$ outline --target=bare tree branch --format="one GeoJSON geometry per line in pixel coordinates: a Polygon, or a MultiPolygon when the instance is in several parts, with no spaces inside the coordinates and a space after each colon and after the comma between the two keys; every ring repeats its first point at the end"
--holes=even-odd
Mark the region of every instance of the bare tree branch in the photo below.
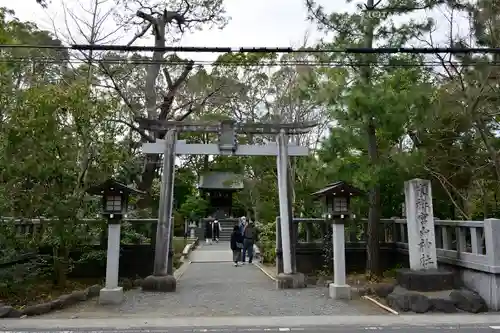
{"type": "Polygon", "coordinates": [[[172,89],[173,85],[173,82],[171,77],[166,67],[163,68],[163,73],[169,89],[172,89]]]}
{"type": "Polygon", "coordinates": [[[141,31],[140,31],[136,34],[134,36],[127,44],[127,46],[129,46],[133,44],[136,40],[144,36],[149,29],[151,28],[152,24],[153,23],[149,22],[143,27],[141,31]]]}
{"type": "Polygon", "coordinates": [[[217,89],[214,90],[210,93],[205,96],[201,102],[196,104],[193,102],[188,110],[182,115],[175,120],[179,121],[183,121],[184,120],[196,110],[201,108],[206,104],[209,99],[222,89],[222,86],[217,89]]]}
{"type": "Polygon", "coordinates": [[[102,61],[99,61],[98,63],[100,67],[108,77],[112,84],[115,91],[118,93],[120,97],[130,110],[135,114],[137,113],[137,110],[135,110],[132,104],[122,90],[106,66],[102,61]]]}
{"type": "Polygon", "coordinates": [[[183,84],[192,70],[194,66],[194,61],[189,61],[180,75],[172,84],[169,88],[167,94],[164,96],[162,105],[160,107],[160,113],[158,119],[162,120],[167,118],[171,110],[174,100],[176,94],[181,85],[183,84]]]}
{"type": "Polygon", "coordinates": [[[121,119],[109,119],[109,120],[114,122],[123,124],[127,126],[131,129],[136,132],[140,135],[142,139],[148,142],[155,142],[155,138],[154,138],[146,133],[145,130],[139,128],[131,123],[121,119]]]}
{"type": "Polygon", "coordinates": [[[149,24],[153,25],[158,23],[157,19],[153,16],[144,12],[139,10],[138,12],[137,10],[136,16],[149,22],[149,24]]]}
{"type": "Polygon", "coordinates": [[[424,165],[424,169],[434,176],[440,183],[442,188],[444,189],[455,208],[457,209],[464,218],[469,219],[470,217],[465,212],[456,201],[451,193],[448,188],[448,186],[450,186],[454,192],[458,195],[464,200],[463,196],[444,176],[437,172],[425,166],[424,165]]]}

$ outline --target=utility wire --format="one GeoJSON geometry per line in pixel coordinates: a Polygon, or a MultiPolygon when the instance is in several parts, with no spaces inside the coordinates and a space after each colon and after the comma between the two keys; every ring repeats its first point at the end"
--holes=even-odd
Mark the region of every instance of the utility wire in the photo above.
{"type": "MultiPolygon", "coordinates": [[[[368,62],[364,61],[268,61],[262,62],[222,61],[208,61],[198,60],[193,62],[193,65],[220,67],[270,67],[287,66],[332,67],[345,67],[349,66],[356,67],[370,66],[387,67],[416,67],[439,66],[443,63],[439,61],[424,61],[413,63],[409,63],[396,59],[382,62],[378,61],[368,62]]],[[[39,57],[31,58],[20,57],[18,58],[9,58],[5,57],[0,59],[0,64],[52,64],[56,65],[73,64],[78,65],[87,64],[88,60],[74,59],[65,60],[39,57]]],[[[143,59],[103,59],[99,60],[94,60],[94,63],[124,65],[147,65],[158,64],[176,66],[186,65],[187,61],[163,60],[158,61],[143,59]]],[[[455,65],[464,66],[484,65],[493,66],[500,66],[500,62],[496,61],[476,61],[465,64],[456,63],[455,65]]]]}
{"type": "Polygon", "coordinates": [[[500,48],[456,48],[452,47],[440,48],[442,47],[432,48],[403,47],[397,48],[340,48],[332,49],[310,48],[300,48],[296,49],[289,47],[279,47],[275,48],[263,47],[241,47],[237,48],[227,47],[196,47],[188,46],[166,47],[140,46],[116,45],[108,45],[74,44],[69,46],[49,45],[11,44],[2,44],[0,49],[12,48],[45,49],[61,50],[100,51],[147,52],[145,51],[160,52],[183,52],[206,53],[344,53],[367,54],[398,54],[396,53],[423,54],[450,53],[453,54],[495,54],[500,53],[500,48]]]}

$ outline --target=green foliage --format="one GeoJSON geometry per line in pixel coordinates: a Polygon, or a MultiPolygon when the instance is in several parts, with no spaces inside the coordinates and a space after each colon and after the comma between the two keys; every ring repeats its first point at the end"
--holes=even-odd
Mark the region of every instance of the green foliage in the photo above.
{"type": "MultiPolygon", "coordinates": [[[[316,122],[320,125],[310,133],[293,138],[294,142],[309,146],[313,151],[310,157],[290,158],[291,177],[293,181],[293,211],[295,216],[318,217],[322,210],[309,194],[336,180],[344,180],[365,190],[380,188],[380,205],[370,206],[366,197],[357,198],[351,205],[356,215],[366,217],[370,209],[382,218],[401,215],[404,181],[416,177],[432,179],[435,215],[442,218],[486,218],[499,214],[500,148],[498,114],[498,70],[485,55],[456,55],[452,63],[444,58],[436,58],[442,65],[440,69],[424,65],[431,55],[313,53],[230,53],[221,55],[213,68],[186,67],[187,61],[177,54],[155,53],[156,57],[168,59],[170,63],[144,66],[149,57],[141,54],[105,53],[102,61],[77,65],[69,62],[70,54],[65,49],[1,49],[0,79],[0,216],[31,218],[43,216],[52,220],[40,236],[24,239],[17,238],[12,223],[0,225],[0,242],[5,259],[47,245],[52,248],[51,269],[62,280],[73,264],[69,258],[69,251],[100,241],[103,225],[82,225],[81,219],[97,216],[99,205],[84,194],[88,186],[112,176],[126,183],[135,183],[149,194],[133,203],[138,206],[129,216],[155,217],[158,211],[160,158],[151,156],[146,159],[137,149],[141,143],[158,139],[137,129],[132,118],[150,113],[157,119],[184,119],[210,121],[233,119],[242,122],[316,122]],[[152,68],[156,71],[152,91],[146,91],[146,82],[151,82],[152,68]],[[314,66],[311,60],[345,65],[314,66]],[[377,154],[368,154],[369,148],[375,148],[377,154]],[[54,60],[40,62],[41,57],[54,60]],[[270,68],[271,63],[282,64],[270,68]]],[[[209,170],[233,171],[242,175],[245,188],[234,195],[234,213],[248,215],[259,222],[261,230],[260,243],[265,261],[273,262],[275,254],[275,218],[279,211],[275,157],[260,156],[185,156],[176,161],[174,230],[176,235],[183,235],[185,220],[197,220],[205,216],[209,207],[196,188],[197,177],[209,170]]],[[[441,1],[384,1],[377,6],[410,6],[396,11],[388,10],[378,18],[369,16],[366,11],[323,13],[322,8],[307,0],[309,11],[331,35],[313,46],[324,49],[364,46],[373,31],[373,45],[393,47],[433,43],[427,37],[434,24],[430,19],[408,19],[400,13],[411,13],[414,5],[434,8],[441,1]]],[[[496,22],[499,9],[488,0],[453,8],[471,14],[471,36],[452,36],[452,46],[497,46],[500,34],[496,22]]],[[[0,44],[38,44],[60,46],[62,42],[34,24],[20,21],[7,8],[0,8],[0,44]]],[[[192,19],[190,28],[198,28],[212,22],[221,27],[226,21],[222,0],[193,2],[186,16],[192,19]]],[[[122,241],[128,244],[149,243],[149,227],[124,223],[122,241]]],[[[179,133],[179,139],[200,143],[213,143],[218,134],[196,133],[179,133]]],[[[238,137],[240,144],[264,144],[274,140],[272,136],[241,133],[238,137]]],[[[124,10],[116,15],[127,23],[140,4],[127,0],[119,0],[124,10]]],[[[103,260],[102,253],[89,251],[81,260],[103,260]]],[[[154,1],[149,5],[162,12],[164,3],[154,1]]],[[[169,4],[170,9],[183,4],[180,0],[169,4]]],[[[169,26],[168,33],[176,34],[176,26],[169,26]]]]}
{"type": "Polygon", "coordinates": [[[201,218],[206,216],[206,212],[208,208],[208,202],[203,197],[191,195],[186,200],[181,206],[179,212],[183,217],[191,220],[192,221],[196,221],[201,218]]]}
{"type": "Polygon", "coordinates": [[[150,240],[145,234],[149,225],[141,226],[143,228],[138,228],[131,223],[127,222],[123,222],[121,226],[121,244],[145,244],[150,243],[150,240]]]}
{"type": "Polygon", "coordinates": [[[36,256],[35,258],[23,263],[0,268],[0,299],[5,299],[13,294],[18,294],[31,284],[34,284],[38,281],[46,279],[50,277],[52,273],[52,267],[50,262],[50,258],[43,256],[36,256]]]}
{"type": "Polygon", "coordinates": [[[261,255],[264,263],[274,263],[276,258],[276,222],[275,221],[269,222],[263,224],[259,226],[259,235],[258,244],[261,251],[261,255]]]}
{"type": "Polygon", "coordinates": [[[333,270],[333,244],[332,240],[333,240],[332,228],[329,226],[322,240],[322,254],[324,262],[322,272],[327,273],[331,273],[333,270]]]}

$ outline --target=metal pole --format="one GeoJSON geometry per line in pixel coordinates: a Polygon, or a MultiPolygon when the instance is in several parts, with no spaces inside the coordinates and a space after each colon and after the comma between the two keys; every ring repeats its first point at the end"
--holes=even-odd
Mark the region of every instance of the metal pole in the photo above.
{"type": "Polygon", "coordinates": [[[175,129],[169,129],[165,137],[165,150],[163,158],[163,170],[161,186],[157,229],[155,253],[154,270],[153,275],[158,276],[168,275],[169,259],[169,252],[171,245],[172,218],[173,200],[173,192],[175,165],[175,146],[176,134],[175,129]]]}
{"type": "Polygon", "coordinates": [[[290,227],[289,204],[287,191],[288,175],[287,177],[288,159],[285,130],[281,130],[277,138],[278,150],[277,163],[278,185],[280,212],[280,222],[282,242],[283,260],[283,270],[284,274],[292,274],[291,246],[290,242],[291,240],[290,227]]]}

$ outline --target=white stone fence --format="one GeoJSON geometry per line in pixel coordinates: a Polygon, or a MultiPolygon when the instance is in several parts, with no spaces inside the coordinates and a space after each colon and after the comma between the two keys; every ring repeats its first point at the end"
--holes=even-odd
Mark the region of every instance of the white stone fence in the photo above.
{"type": "MultiPolygon", "coordinates": [[[[442,263],[495,274],[500,274],[500,219],[488,219],[484,221],[435,220],[435,242],[438,262],[442,263]]],[[[408,254],[408,233],[405,219],[397,218],[381,219],[379,243],[387,245],[395,244],[397,250],[408,254]]],[[[366,219],[347,221],[346,226],[346,244],[363,244],[366,240],[366,219]]],[[[324,224],[323,219],[316,219],[294,218],[294,222],[298,224],[305,223],[324,224]]]]}
{"type": "MultiPolygon", "coordinates": [[[[462,267],[475,270],[496,274],[500,273],[500,220],[496,219],[488,219],[484,221],[469,221],[441,220],[435,219],[435,242],[438,262],[462,267]]],[[[384,219],[381,221],[385,227],[384,237],[381,241],[387,243],[395,243],[398,250],[408,253],[408,235],[406,223],[406,219],[395,219],[384,219]]]]}

